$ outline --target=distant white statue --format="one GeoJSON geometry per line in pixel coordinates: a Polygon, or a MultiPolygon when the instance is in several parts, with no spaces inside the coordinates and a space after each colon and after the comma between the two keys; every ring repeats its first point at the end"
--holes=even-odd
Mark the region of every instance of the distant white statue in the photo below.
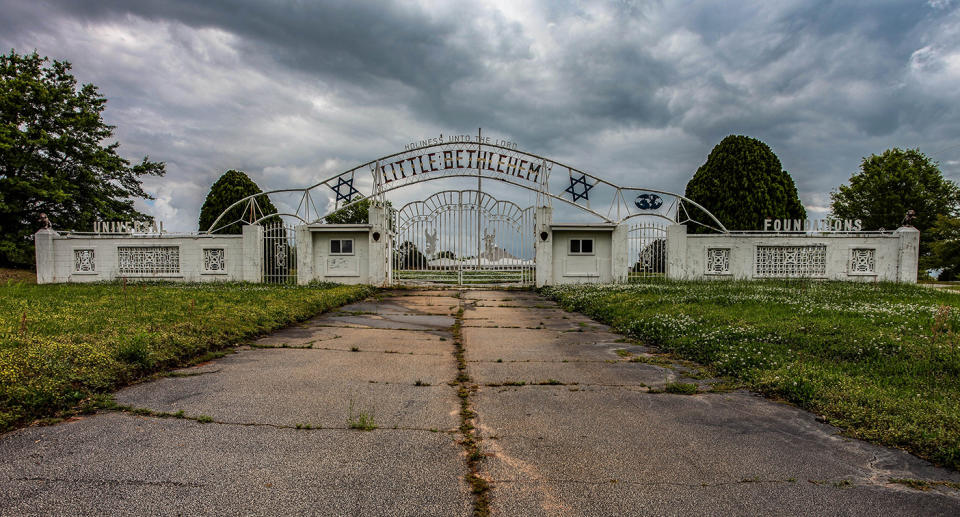
{"type": "Polygon", "coordinates": [[[492,233],[488,233],[486,229],[484,229],[484,235],[483,239],[484,243],[484,257],[490,260],[495,260],[494,253],[495,247],[495,231],[492,233]]]}
{"type": "Polygon", "coordinates": [[[432,257],[436,250],[437,240],[437,231],[435,230],[431,231],[426,229],[425,234],[426,240],[425,251],[427,257],[432,257]]]}

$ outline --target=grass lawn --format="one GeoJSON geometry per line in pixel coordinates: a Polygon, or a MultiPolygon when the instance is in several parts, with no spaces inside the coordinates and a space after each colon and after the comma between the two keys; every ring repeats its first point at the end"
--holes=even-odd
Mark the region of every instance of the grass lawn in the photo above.
{"type": "Polygon", "coordinates": [[[144,376],[206,357],[243,340],[307,318],[318,313],[367,296],[373,289],[363,286],[277,286],[242,284],[72,284],[44,285],[10,280],[0,284],[0,433],[37,418],[50,417],[63,410],[90,404],[90,400],[144,376]]]}
{"type": "Polygon", "coordinates": [[[960,468],[960,294],[916,286],[803,281],[731,282],[681,282],[661,281],[651,284],[602,286],[582,285],[547,288],[542,291],[568,308],[608,323],[621,332],[683,358],[699,362],[755,391],[787,400],[819,414],[851,436],[902,448],[947,467],[960,468]]]}

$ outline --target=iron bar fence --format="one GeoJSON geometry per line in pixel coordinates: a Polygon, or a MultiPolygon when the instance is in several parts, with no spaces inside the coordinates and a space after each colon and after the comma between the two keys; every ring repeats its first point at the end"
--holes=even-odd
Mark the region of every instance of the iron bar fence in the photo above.
{"type": "Polygon", "coordinates": [[[294,227],[279,221],[277,222],[270,222],[263,225],[263,239],[264,243],[261,278],[264,283],[277,284],[297,284],[296,244],[294,227]]]}

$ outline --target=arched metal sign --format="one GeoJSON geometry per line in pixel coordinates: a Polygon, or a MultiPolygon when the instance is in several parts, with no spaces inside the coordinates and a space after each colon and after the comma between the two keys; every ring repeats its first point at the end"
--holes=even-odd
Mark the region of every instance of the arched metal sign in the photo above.
{"type": "MultiPolygon", "coordinates": [[[[292,197],[291,210],[281,214],[307,222],[318,221],[333,211],[369,198],[382,203],[387,192],[422,182],[450,178],[476,178],[514,185],[537,193],[537,206],[550,206],[554,200],[574,206],[606,222],[617,223],[636,216],[652,216],[673,222],[697,224],[725,233],[726,229],[708,210],[679,194],[650,189],[620,186],[598,176],[546,158],[510,147],[489,143],[478,135],[476,141],[462,136],[446,139],[431,139],[429,143],[370,161],[304,188],[272,190],[244,198],[225,209],[224,215],[236,206],[244,206],[242,222],[256,223],[270,215],[262,212],[257,199],[265,195],[284,194],[292,197]],[[323,202],[323,210],[317,206],[317,202],[323,202]]],[[[236,221],[225,221],[222,215],[206,230],[212,233],[236,221]]]]}

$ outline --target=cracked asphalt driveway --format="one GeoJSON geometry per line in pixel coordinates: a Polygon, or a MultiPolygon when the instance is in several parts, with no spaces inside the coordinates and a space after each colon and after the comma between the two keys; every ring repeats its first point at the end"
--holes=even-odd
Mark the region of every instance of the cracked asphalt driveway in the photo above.
{"type": "Polygon", "coordinates": [[[809,413],[744,392],[680,395],[660,392],[669,381],[709,384],[690,368],[650,357],[644,347],[625,342],[608,328],[525,291],[390,291],[272,334],[220,360],[119,391],[117,401],[139,411],[109,411],[47,427],[29,427],[0,436],[0,515],[198,515],[202,514],[469,515],[478,507],[502,515],[960,515],[960,492],[942,485],[923,493],[889,481],[894,478],[960,482],[960,476],[899,451],[845,438],[809,413]],[[462,442],[463,407],[457,391],[467,374],[469,405],[483,457],[472,463],[462,442]],[[478,496],[465,481],[473,463],[491,489],[478,496]],[[361,417],[372,417],[377,428],[369,432],[350,428],[361,417]],[[465,371],[458,370],[454,336],[462,336],[465,371]]]}

